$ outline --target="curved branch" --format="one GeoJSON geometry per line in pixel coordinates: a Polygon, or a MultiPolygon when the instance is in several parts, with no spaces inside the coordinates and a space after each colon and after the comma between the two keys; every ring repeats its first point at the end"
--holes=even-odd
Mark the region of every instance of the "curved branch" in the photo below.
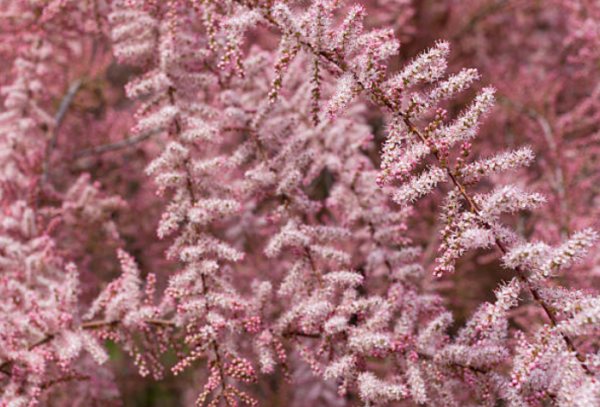
{"type": "Polygon", "coordinates": [[[134,137],[127,138],[121,141],[116,142],[102,145],[94,147],[87,149],[81,150],[73,154],[73,158],[75,159],[91,155],[96,155],[125,148],[136,144],[143,141],[160,132],[162,129],[155,129],[157,130],[150,131],[134,137]]]}
{"type": "MultiPolygon", "coordinates": [[[[123,321],[119,320],[109,321],[99,320],[81,323],[76,329],[89,330],[100,329],[108,327],[113,327],[118,325],[123,321]]],[[[144,321],[146,324],[161,327],[173,327],[176,325],[174,321],[161,319],[149,319],[144,321]]],[[[30,351],[51,341],[56,337],[56,334],[50,334],[46,336],[28,346],[27,350],[30,351]]],[[[11,374],[3,369],[7,367],[14,361],[5,361],[0,364],[0,372],[4,373],[9,376],[11,376],[11,374]]]]}

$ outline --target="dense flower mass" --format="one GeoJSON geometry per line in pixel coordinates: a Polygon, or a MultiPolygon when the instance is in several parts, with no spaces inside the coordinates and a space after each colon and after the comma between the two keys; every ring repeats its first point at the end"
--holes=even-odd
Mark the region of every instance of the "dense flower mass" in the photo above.
{"type": "Polygon", "coordinates": [[[588,0],[463,0],[366,0],[363,5],[334,0],[0,0],[0,348],[0,407],[119,405],[246,406],[600,406],[600,209],[600,3],[588,0]]]}

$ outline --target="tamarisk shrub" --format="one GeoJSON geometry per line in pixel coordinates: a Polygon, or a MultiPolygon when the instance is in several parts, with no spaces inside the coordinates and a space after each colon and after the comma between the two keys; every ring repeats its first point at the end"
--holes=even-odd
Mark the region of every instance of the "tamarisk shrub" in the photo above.
{"type": "Polygon", "coordinates": [[[537,5],[465,2],[436,19],[448,5],[442,2],[376,1],[363,5],[327,0],[304,2],[239,0],[0,1],[2,46],[0,136],[0,390],[0,406],[161,404],[210,406],[271,405],[591,406],[600,404],[598,339],[600,300],[595,290],[598,271],[597,228],[597,91],[584,88],[598,78],[598,14],[594,4],[584,0],[554,1],[553,9],[538,13],[537,5]],[[528,33],[547,49],[561,49],[566,58],[539,58],[510,49],[528,33]],[[498,39],[484,33],[508,19],[514,29],[501,52],[510,63],[499,67],[491,50],[498,39]],[[535,97],[552,118],[536,110],[518,86],[533,87],[529,69],[546,80],[535,97]],[[479,292],[491,278],[496,287],[474,305],[455,288],[461,284],[479,292]],[[567,191],[576,191],[582,199],[569,208],[567,191]],[[545,35],[541,22],[554,26],[560,35],[545,35]],[[498,88],[475,85],[489,78],[498,79],[498,88]],[[514,89],[506,84],[506,76],[519,71],[514,89]],[[574,91],[564,79],[572,73],[577,86],[574,91]],[[499,130],[523,133],[515,140],[499,130]],[[399,38],[407,41],[409,51],[402,53],[399,38]],[[532,125],[540,126],[544,137],[533,134],[532,125]],[[425,29],[419,21],[439,21],[425,29]]]}

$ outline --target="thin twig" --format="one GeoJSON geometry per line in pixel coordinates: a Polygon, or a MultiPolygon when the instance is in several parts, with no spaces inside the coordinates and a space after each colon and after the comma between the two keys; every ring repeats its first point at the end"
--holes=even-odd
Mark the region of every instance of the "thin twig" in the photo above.
{"type": "MultiPolygon", "coordinates": [[[[79,329],[86,330],[99,329],[109,327],[113,327],[120,324],[123,321],[119,320],[108,321],[102,320],[98,320],[81,323],[78,327],[79,329]]],[[[147,324],[162,327],[175,327],[175,321],[160,319],[149,319],[144,321],[147,324]]],[[[56,334],[49,334],[28,346],[28,352],[51,341],[56,337],[56,334]]],[[[11,376],[11,374],[3,369],[10,365],[13,361],[6,361],[0,364],[0,372],[7,374],[5,375],[11,376]]]]}
{"type": "Polygon", "coordinates": [[[45,157],[43,165],[43,171],[41,181],[42,185],[47,182],[49,176],[51,156],[56,145],[58,131],[65,117],[67,112],[73,101],[75,96],[83,84],[83,79],[77,79],[71,84],[62,100],[58,110],[54,118],[55,122],[49,137],[48,144],[45,153],[45,157]]]}
{"type": "Polygon", "coordinates": [[[54,379],[46,382],[41,385],[41,390],[45,390],[57,384],[63,383],[71,381],[86,381],[91,380],[91,376],[86,375],[75,374],[71,376],[65,376],[54,379]]]}
{"type": "MultiPolygon", "coordinates": [[[[122,321],[118,320],[110,321],[105,321],[100,320],[96,321],[92,321],[83,323],[80,326],[81,329],[92,329],[101,328],[109,326],[113,326],[117,325],[122,321]]],[[[158,326],[175,326],[174,322],[170,320],[158,319],[148,319],[144,321],[146,324],[158,326]]]]}
{"type": "Polygon", "coordinates": [[[128,138],[120,141],[99,146],[79,151],[74,154],[72,158],[80,158],[85,156],[101,154],[108,152],[117,150],[125,148],[136,144],[143,141],[160,132],[160,129],[156,129],[142,134],[137,136],[128,138]]]}
{"type": "Polygon", "coordinates": [[[450,362],[443,361],[441,362],[436,359],[436,357],[426,353],[421,352],[417,352],[419,357],[430,361],[436,364],[441,365],[447,365],[458,368],[466,369],[478,373],[486,374],[490,372],[490,370],[483,368],[467,364],[463,364],[458,362],[454,362],[450,361],[450,362]]]}

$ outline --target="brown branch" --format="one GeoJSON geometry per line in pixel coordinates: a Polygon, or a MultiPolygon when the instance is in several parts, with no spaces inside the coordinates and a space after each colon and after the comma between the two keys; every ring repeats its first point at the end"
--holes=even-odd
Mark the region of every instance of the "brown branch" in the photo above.
{"type": "Polygon", "coordinates": [[[57,142],[58,131],[65,117],[67,112],[73,101],[75,96],[83,84],[83,79],[77,79],[71,84],[62,100],[58,110],[54,118],[55,122],[51,132],[49,135],[49,140],[46,148],[41,181],[42,185],[47,182],[50,170],[50,159],[57,142]]]}
{"type": "Polygon", "coordinates": [[[71,381],[84,381],[91,380],[91,377],[87,375],[73,374],[74,375],[60,377],[56,379],[50,380],[42,384],[41,387],[42,390],[45,390],[57,384],[63,383],[71,381]]]}
{"type": "Polygon", "coordinates": [[[39,207],[41,200],[41,194],[44,185],[48,180],[50,172],[50,162],[52,154],[55,148],[59,129],[69,108],[73,101],[76,94],[83,84],[83,79],[76,79],[69,87],[60,104],[59,108],[54,117],[54,124],[51,131],[47,134],[48,142],[46,146],[44,160],[42,166],[42,171],[40,183],[37,187],[37,196],[35,202],[35,206],[36,212],[39,207]]]}
{"type": "Polygon", "coordinates": [[[416,352],[420,358],[426,359],[430,361],[439,365],[447,365],[464,369],[470,370],[474,372],[479,373],[486,374],[490,372],[490,370],[479,367],[461,363],[455,362],[441,362],[437,361],[435,357],[431,355],[421,352],[416,352]]]}
{"type": "MultiPolygon", "coordinates": [[[[99,321],[92,321],[80,324],[80,329],[95,329],[115,326],[121,323],[121,320],[107,321],[97,320],[99,321]]],[[[170,320],[158,319],[148,319],[144,321],[147,325],[162,326],[175,326],[174,322],[170,320]]]]}
{"type": "MultiPolygon", "coordinates": [[[[74,329],[80,328],[79,329],[87,330],[100,329],[108,327],[113,327],[118,325],[123,321],[119,320],[109,321],[97,320],[82,323],[74,329]]],[[[175,321],[160,319],[149,319],[144,321],[146,324],[161,327],[175,327],[175,321]]],[[[55,338],[56,334],[49,334],[28,346],[28,351],[30,351],[49,342],[55,338]]],[[[3,369],[7,367],[13,362],[11,361],[5,361],[0,364],[0,372],[4,373],[10,376],[12,375],[8,372],[3,369]]]]}
{"type": "Polygon", "coordinates": [[[125,148],[131,146],[132,146],[149,138],[153,135],[158,133],[162,130],[157,129],[142,134],[137,136],[124,139],[120,141],[86,149],[77,152],[73,154],[73,158],[75,159],[91,155],[96,155],[125,148]]]}
{"type": "Polygon", "coordinates": [[[324,287],[323,286],[323,278],[321,274],[318,270],[316,266],[313,258],[308,247],[305,246],[304,249],[306,257],[308,258],[311,269],[317,280],[320,288],[324,287]]]}

